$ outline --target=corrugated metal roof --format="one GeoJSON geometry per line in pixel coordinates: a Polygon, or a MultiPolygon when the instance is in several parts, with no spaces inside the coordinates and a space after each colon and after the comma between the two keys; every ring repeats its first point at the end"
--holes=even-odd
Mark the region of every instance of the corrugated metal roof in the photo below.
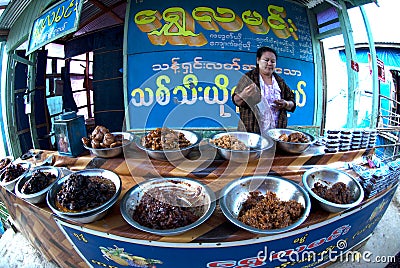
{"type": "Polygon", "coordinates": [[[89,6],[85,6],[81,16],[80,23],[80,29],[76,32],[75,32],[74,36],[78,36],[90,32],[100,29],[105,28],[123,23],[125,17],[127,2],[120,2],[115,5],[115,1],[110,0],[108,1],[103,1],[104,5],[110,7],[110,11],[115,13],[122,21],[117,21],[117,19],[107,13],[100,15],[103,11],[95,5],[89,6]],[[111,7],[116,6],[113,8],[111,7]]]}
{"type": "MultiPolygon", "coordinates": [[[[40,6],[47,7],[49,3],[56,2],[58,1],[54,0],[12,0],[7,6],[0,18],[0,30],[7,30],[11,29],[17,20],[32,2],[39,2],[40,6]],[[42,4],[45,3],[45,5],[42,4]]],[[[96,0],[92,3],[90,0],[84,2],[82,11],[81,16],[81,24],[88,24],[86,23],[99,15],[99,13],[105,12],[95,4],[96,2],[104,6],[110,10],[117,11],[123,21],[125,16],[125,12],[127,0],[96,0]],[[118,12],[123,6],[124,12],[118,12]]],[[[40,9],[38,15],[44,10],[40,9]]]]}
{"type": "Polygon", "coordinates": [[[11,28],[16,21],[21,15],[32,0],[15,0],[10,2],[0,18],[0,29],[11,29],[11,28]]]}
{"type": "MultiPolygon", "coordinates": [[[[8,51],[15,49],[26,40],[28,39],[29,35],[33,22],[52,1],[53,0],[43,0],[39,1],[31,1],[21,14],[13,23],[9,33],[6,46],[8,51]]],[[[27,0],[21,0],[25,2],[27,0]]]]}

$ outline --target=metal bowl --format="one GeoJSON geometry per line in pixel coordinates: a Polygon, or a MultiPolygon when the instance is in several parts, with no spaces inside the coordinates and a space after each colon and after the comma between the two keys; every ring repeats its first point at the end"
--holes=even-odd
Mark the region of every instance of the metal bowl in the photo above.
{"type": "Polygon", "coordinates": [[[130,225],[140,230],[154,234],[164,236],[171,236],[180,234],[192,229],[200,225],[210,217],[215,209],[216,205],[216,200],[214,192],[207,186],[195,180],[187,178],[155,178],[140,183],[128,190],[122,199],[120,205],[120,210],[123,217],[130,225]],[[176,206],[187,206],[196,208],[195,211],[200,218],[191,224],[174,229],[153,229],[142,225],[133,219],[132,216],[137,206],[145,193],[150,193],[153,191],[162,191],[166,193],[173,193],[173,197],[171,200],[171,205],[176,206]]]}
{"type": "Polygon", "coordinates": [[[113,202],[111,202],[106,206],[99,210],[93,212],[86,215],[80,216],[69,216],[63,215],[64,216],[57,215],[60,217],[64,219],[84,224],[94,222],[94,221],[102,219],[108,212],[109,210],[112,206],[117,200],[118,198],[113,202]]]}
{"type": "Polygon", "coordinates": [[[141,138],[136,140],[137,147],[146,152],[148,156],[154,159],[164,161],[170,161],[170,162],[178,160],[183,159],[200,143],[201,137],[196,133],[191,131],[185,130],[172,129],[172,130],[183,134],[186,139],[190,141],[191,145],[187,147],[174,150],[152,150],[143,146],[142,144],[142,140],[147,134],[143,135],[141,138]]]}
{"type": "Polygon", "coordinates": [[[219,133],[213,136],[209,141],[209,145],[217,149],[218,152],[224,159],[239,162],[248,161],[252,161],[260,158],[261,154],[269,149],[273,146],[273,142],[270,140],[259,135],[255,133],[243,132],[227,132],[223,133],[219,133]],[[250,150],[236,150],[221,148],[210,141],[227,135],[230,135],[235,137],[239,140],[243,142],[250,150]]]}
{"type": "Polygon", "coordinates": [[[47,203],[51,210],[58,216],[63,217],[67,219],[84,220],[88,217],[92,217],[108,209],[116,203],[121,192],[121,180],[119,176],[115,173],[111,171],[103,169],[87,169],[71,173],[57,181],[50,189],[47,193],[46,197],[47,203]],[[60,191],[64,183],[70,178],[72,174],[76,174],[86,176],[100,176],[108,179],[112,181],[116,187],[116,191],[112,197],[107,201],[101,205],[97,207],[88,210],[76,212],[68,212],[60,211],[57,207],[55,203],[57,193],[60,191]]]}
{"type": "Polygon", "coordinates": [[[222,189],[221,194],[220,203],[221,209],[226,218],[234,224],[239,227],[256,234],[267,235],[282,233],[290,230],[298,226],[305,221],[309,214],[310,213],[311,205],[310,199],[306,191],[299,185],[294,182],[280,177],[268,176],[250,176],[234,180],[228,184],[222,189]],[[244,202],[248,199],[250,193],[255,191],[259,191],[261,194],[265,195],[267,191],[273,192],[282,201],[286,201],[293,200],[299,202],[304,208],[303,215],[293,224],[284,228],[278,229],[260,229],[245,224],[238,220],[238,216],[244,202]]]}
{"type": "Polygon", "coordinates": [[[343,211],[354,207],[361,203],[364,197],[364,192],[362,187],[360,183],[353,177],[345,172],[338,170],[326,167],[318,167],[310,169],[303,174],[302,180],[304,187],[308,192],[318,203],[324,210],[334,213],[343,211]],[[337,182],[341,182],[345,183],[350,190],[353,198],[351,204],[339,204],[328,201],[322,198],[312,191],[312,188],[314,188],[314,183],[319,182],[325,185],[332,185],[337,182]]]}
{"type": "Polygon", "coordinates": [[[272,139],[276,142],[278,149],[282,150],[286,152],[296,154],[301,153],[305,151],[316,141],[315,137],[307,133],[296,130],[286,129],[270,129],[267,133],[271,139],[272,139]],[[299,132],[307,136],[310,141],[311,142],[305,143],[286,142],[279,139],[279,137],[283,134],[289,135],[293,133],[297,133],[299,132]]]}
{"type": "Polygon", "coordinates": [[[4,164],[6,165],[2,166],[4,167],[0,169],[0,173],[9,165],[11,164],[14,159],[12,158],[14,157],[8,156],[6,157],[1,160],[2,164],[4,164]],[[8,161],[8,164],[5,164],[6,162],[7,163],[8,161]],[[4,163],[2,162],[4,161],[4,163]]]}
{"type": "Polygon", "coordinates": [[[28,173],[31,167],[31,163],[27,162],[12,162],[12,164],[21,164],[22,166],[25,170],[25,172],[18,177],[13,179],[12,181],[7,182],[3,182],[4,177],[7,170],[7,168],[11,165],[9,165],[4,169],[3,170],[0,175],[0,185],[4,187],[8,190],[12,192],[14,191],[15,184],[16,184],[19,179],[27,173],[28,173]]]}
{"type": "Polygon", "coordinates": [[[131,144],[134,140],[134,134],[127,132],[111,132],[111,134],[115,135],[122,134],[124,138],[124,140],[127,140],[127,142],[124,142],[122,146],[111,148],[107,148],[97,149],[83,145],[87,150],[88,150],[94,155],[101,158],[111,158],[115,157],[119,155],[123,152],[124,147],[125,147],[131,144]]]}
{"type": "Polygon", "coordinates": [[[35,204],[43,202],[45,200],[47,192],[60,178],[61,176],[61,172],[57,167],[49,166],[41,166],[33,169],[20,178],[17,182],[15,186],[15,192],[17,196],[26,200],[31,203],[35,204]],[[21,192],[23,187],[26,182],[32,178],[32,174],[36,171],[41,171],[48,174],[52,174],[56,177],[54,181],[50,183],[47,187],[40,191],[32,194],[25,194],[21,192]]]}

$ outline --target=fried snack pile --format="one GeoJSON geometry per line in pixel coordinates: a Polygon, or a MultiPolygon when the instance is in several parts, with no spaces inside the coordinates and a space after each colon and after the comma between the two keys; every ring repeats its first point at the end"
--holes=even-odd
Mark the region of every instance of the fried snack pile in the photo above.
{"type": "Polygon", "coordinates": [[[150,131],[147,135],[143,137],[141,142],[143,146],[152,150],[174,150],[187,147],[191,145],[191,142],[187,139],[183,133],[167,128],[163,127],[164,128],[157,128],[154,130],[150,131]]]}
{"type": "Polygon", "coordinates": [[[250,192],[250,195],[243,205],[239,213],[238,220],[247,225],[264,230],[284,228],[296,222],[301,216],[303,214],[304,208],[299,202],[293,200],[285,201],[281,201],[274,192],[267,191],[264,197],[259,191],[250,192]]]}
{"type": "Polygon", "coordinates": [[[82,141],[85,146],[90,147],[96,149],[113,148],[118,147],[123,145],[123,135],[121,134],[117,135],[113,135],[106,127],[102,126],[96,126],[91,135],[89,135],[89,138],[85,137],[82,138],[82,141]]]}
{"type": "Polygon", "coordinates": [[[218,147],[225,149],[236,150],[249,150],[249,147],[246,146],[245,143],[240,140],[234,136],[232,135],[225,135],[221,137],[209,141],[218,147]]]}
{"type": "Polygon", "coordinates": [[[302,133],[298,132],[294,132],[296,133],[288,134],[290,135],[284,134],[280,135],[278,139],[285,142],[302,143],[306,143],[310,142],[310,141],[307,136],[302,133]]]}
{"type": "Polygon", "coordinates": [[[312,188],[312,191],[319,196],[324,199],[331,202],[338,204],[347,204],[351,203],[352,199],[352,195],[350,190],[345,183],[342,182],[338,182],[334,184],[329,188],[325,186],[318,182],[314,183],[314,188],[312,188]]]}

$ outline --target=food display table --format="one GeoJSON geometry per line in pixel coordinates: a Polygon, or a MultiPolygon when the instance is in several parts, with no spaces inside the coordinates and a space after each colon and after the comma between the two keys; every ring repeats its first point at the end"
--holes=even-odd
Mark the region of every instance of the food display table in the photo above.
{"type": "Polygon", "coordinates": [[[368,239],[389,205],[398,185],[396,184],[370,199],[365,200],[356,208],[340,213],[328,213],[312,203],[311,212],[306,221],[294,230],[281,234],[266,236],[257,235],[241,229],[228,221],[222,213],[217,202],[217,208],[213,214],[206,222],[194,229],[180,235],[164,237],[142,232],[130,226],[121,216],[119,203],[125,192],[142,180],[157,177],[187,177],[194,178],[208,185],[217,194],[230,181],[244,176],[265,175],[281,176],[301,184],[302,175],[307,169],[319,165],[327,165],[331,167],[346,170],[346,163],[356,161],[366,155],[373,153],[373,150],[358,150],[328,154],[316,145],[300,155],[284,155],[279,153],[246,163],[235,163],[223,160],[209,148],[200,146],[199,149],[189,153],[188,160],[172,163],[150,159],[136,148],[131,148],[118,157],[109,159],[104,159],[86,155],[75,158],[60,156],[57,152],[45,151],[41,154],[41,160],[33,164],[38,164],[52,156],[52,165],[73,171],[91,168],[101,168],[113,171],[119,175],[122,181],[122,191],[119,200],[101,220],[87,224],[81,224],[61,219],[52,213],[45,202],[34,206],[3,188],[0,195],[20,231],[49,259],[64,267],[170,267],[291,267],[316,266],[326,263],[368,239]]]}

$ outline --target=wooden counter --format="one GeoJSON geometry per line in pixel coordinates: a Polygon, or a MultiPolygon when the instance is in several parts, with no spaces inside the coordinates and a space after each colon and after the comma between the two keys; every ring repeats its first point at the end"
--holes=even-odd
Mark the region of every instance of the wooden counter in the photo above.
{"type": "MultiPolygon", "coordinates": [[[[128,225],[122,217],[119,210],[119,203],[125,192],[139,182],[148,178],[159,177],[188,177],[197,179],[205,183],[218,194],[219,190],[230,181],[245,176],[270,174],[284,177],[300,183],[302,175],[306,170],[317,165],[327,165],[337,168],[344,169],[345,163],[361,159],[365,155],[372,152],[368,150],[362,150],[325,154],[320,147],[312,147],[307,154],[295,155],[284,155],[278,152],[274,155],[263,155],[259,160],[246,163],[236,163],[223,160],[208,148],[201,148],[190,153],[187,160],[171,164],[171,163],[149,159],[144,153],[135,148],[128,149],[119,157],[108,159],[97,158],[90,155],[86,155],[76,158],[61,156],[56,152],[46,151],[41,155],[41,159],[33,164],[39,164],[52,154],[54,166],[67,168],[73,171],[91,168],[101,168],[111,170],[118,174],[122,181],[122,192],[118,201],[103,219],[89,224],[79,224],[68,222],[76,226],[119,237],[138,240],[172,243],[192,243],[197,245],[207,243],[237,242],[258,239],[259,236],[241,229],[228,222],[218,206],[213,215],[204,223],[193,230],[177,236],[163,237],[142,232],[128,225]]],[[[36,206],[18,198],[2,187],[0,196],[4,201],[11,216],[17,224],[22,233],[30,240],[37,249],[44,253],[47,258],[56,262],[63,267],[85,266],[85,263],[72,247],[65,235],[60,229],[46,203],[36,206]]],[[[305,222],[296,229],[317,225],[337,215],[328,213],[313,205],[310,215],[305,222]]]]}

